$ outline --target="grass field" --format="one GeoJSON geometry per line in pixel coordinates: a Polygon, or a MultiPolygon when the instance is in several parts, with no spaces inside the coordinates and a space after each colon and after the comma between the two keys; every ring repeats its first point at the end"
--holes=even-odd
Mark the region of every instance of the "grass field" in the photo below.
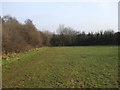
{"type": "Polygon", "coordinates": [[[117,88],[118,86],[118,47],[116,46],[82,46],[80,47],[48,47],[30,51],[26,53],[22,53],[18,54],[15,56],[7,58],[3,58],[3,87],[6,88],[17,88],[15,87],[22,88],[94,88],[117,88]]]}

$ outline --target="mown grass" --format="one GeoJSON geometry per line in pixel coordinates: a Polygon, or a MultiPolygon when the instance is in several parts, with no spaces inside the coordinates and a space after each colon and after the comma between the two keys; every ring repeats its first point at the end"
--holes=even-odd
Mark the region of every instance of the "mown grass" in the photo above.
{"type": "Polygon", "coordinates": [[[15,87],[22,88],[117,88],[118,86],[118,47],[116,46],[83,46],[79,47],[52,47],[42,48],[25,53],[17,54],[17,56],[11,57],[7,59],[3,59],[3,87],[6,88],[17,88],[15,87]]]}

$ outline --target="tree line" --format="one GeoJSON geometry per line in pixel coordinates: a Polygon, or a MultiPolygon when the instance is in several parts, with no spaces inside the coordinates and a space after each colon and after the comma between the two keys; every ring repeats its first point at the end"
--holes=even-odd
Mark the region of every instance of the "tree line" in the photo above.
{"type": "Polygon", "coordinates": [[[29,50],[34,48],[38,48],[43,46],[44,44],[45,46],[46,40],[47,38],[43,32],[37,30],[37,29],[34,25],[30,19],[28,19],[23,23],[25,24],[22,24],[14,18],[10,16],[5,16],[1,18],[2,22],[2,52],[3,54],[7,54],[12,52],[13,54],[13,52],[17,53],[29,50]]]}
{"type": "Polygon", "coordinates": [[[64,27],[64,25],[60,25],[57,31],[57,33],[51,33],[50,31],[46,31],[42,32],[43,31],[37,30],[37,29],[33,23],[32,20],[29,19],[25,20],[24,24],[20,23],[16,18],[9,16],[3,16],[5,17],[0,17],[0,21],[2,21],[2,52],[3,54],[14,53],[14,52],[17,53],[30,50],[30,49],[43,47],[44,46],[69,46],[94,45],[119,45],[119,40],[120,32],[114,32],[113,30],[109,30],[102,32],[102,31],[95,33],[91,33],[79,32],[75,30],[70,27],[64,27]]]}
{"type": "Polygon", "coordinates": [[[103,32],[104,31],[95,32],[97,33],[90,32],[86,34],[85,32],[79,32],[69,27],[64,27],[64,25],[60,25],[58,29],[58,34],[53,34],[53,37],[51,39],[51,45],[54,46],[81,46],[96,45],[119,45],[120,43],[118,42],[120,42],[119,38],[120,36],[120,32],[115,32],[112,30],[107,30],[103,32]]]}

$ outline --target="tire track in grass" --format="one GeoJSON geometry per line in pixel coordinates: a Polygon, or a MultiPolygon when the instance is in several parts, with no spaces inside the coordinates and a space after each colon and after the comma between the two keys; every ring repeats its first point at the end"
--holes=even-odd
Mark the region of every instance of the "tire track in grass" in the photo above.
{"type": "MultiPolygon", "coordinates": [[[[29,57],[33,60],[28,59],[30,60],[27,60],[27,65],[26,63],[22,65],[21,64],[21,68],[20,66],[17,70],[10,72],[7,76],[3,76],[3,87],[7,87],[7,84],[9,88],[9,85],[12,85],[12,83],[16,83],[18,82],[13,80],[22,74],[26,74],[24,72],[30,69],[35,65],[39,63],[38,62],[42,64],[43,62],[43,61],[39,59],[35,59],[39,57],[44,53],[46,52],[51,48],[47,48],[46,50],[38,52],[33,56],[33,55],[29,57]]],[[[23,61],[24,63],[24,60],[23,61]]],[[[19,62],[18,61],[18,63],[19,63],[19,62]]],[[[3,67],[4,67],[4,66],[3,65],[3,67]]]]}

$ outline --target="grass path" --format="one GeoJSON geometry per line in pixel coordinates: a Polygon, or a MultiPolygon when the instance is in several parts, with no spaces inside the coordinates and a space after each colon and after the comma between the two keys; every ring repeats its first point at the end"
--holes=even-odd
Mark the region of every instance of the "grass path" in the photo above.
{"type": "Polygon", "coordinates": [[[117,85],[118,79],[118,57],[117,55],[118,51],[118,47],[112,46],[91,46],[89,47],[59,47],[43,48],[25,53],[18,54],[17,56],[8,58],[9,59],[3,59],[3,87],[6,88],[13,88],[17,87],[22,88],[61,88],[74,88],[78,88],[80,87],[85,88],[90,88],[94,87],[101,88],[115,88],[119,86],[117,85]]]}

